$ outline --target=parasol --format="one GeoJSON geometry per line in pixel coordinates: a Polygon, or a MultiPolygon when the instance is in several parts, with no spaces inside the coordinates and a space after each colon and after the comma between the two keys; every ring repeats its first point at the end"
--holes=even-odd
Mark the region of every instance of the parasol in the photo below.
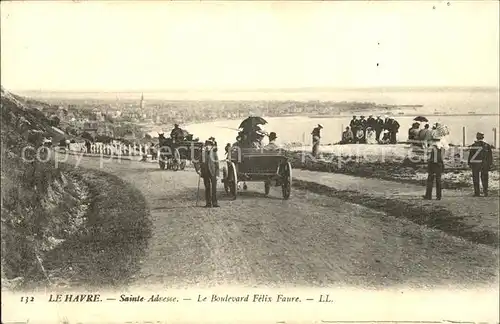
{"type": "Polygon", "coordinates": [[[239,127],[241,129],[251,129],[256,127],[254,126],[260,125],[267,124],[267,121],[261,117],[259,117],[251,116],[242,121],[242,122],[239,127]]]}
{"type": "Polygon", "coordinates": [[[422,116],[416,116],[418,117],[414,118],[414,121],[424,122],[428,122],[428,119],[426,117],[422,116]]]}

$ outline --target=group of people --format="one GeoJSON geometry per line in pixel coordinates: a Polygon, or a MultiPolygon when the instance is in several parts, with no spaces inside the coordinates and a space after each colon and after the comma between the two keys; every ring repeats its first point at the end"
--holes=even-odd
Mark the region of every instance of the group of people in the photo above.
{"type": "MultiPolygon", "coordinates": [[[[492,147],[484,141],[484,134],[479,131],[476,135],[476,141],[469,147],[468,162],[468,166],[471,168],[474,191],[474,197],[480,197],[480,183],[481,181],[484,197],[488,196],[489,172],[493,163],[492,147]]],[[[430,150],[430,154],[427,167],[428,176],[426,186],[426,191],[423,198],[427,200],[431,200],[434,183],[436,184],[436,199],[441,201],[442,195],[442,182],[441,178],[444,171],[444,162],[443,158],[445,150],[441,142],[441,137],[434,132],[428,143],[430,150]]]]}
{"type": "Polygon", "coordinates": [[[449,135],[449,130],[446,126],[438,122],[434,124],[432,128],[430,126],[427,122],[421,130],[419,121],[412,124],[412,125],[408,131],[408,142],[415,146],[424,147],[428,147],[432,143],[433,139],[437,138],[441,140],[446,136],[449,135]]]}
{"type": "Polygon", "coordinates": [[[228,143],[226,147],[226,152],[227,154],[232,146],[243,148],[268,149],[279,149],[275,142],[277,138],[277,134],[274,132],[267,133],[261,129],[259,125],[252,125],[247,128],[245,128],[239,132],[236,138],[236,142],[232,144],[228,143]],[[263,145],[262,142],[267,135],[269,138],[269,142],[267,145],[263,145]]]}
{"type": "Polygon", "coordinates": [[[341,144],[359,143],[372,144],[396,144],[397,140],[397,134],[401,125],[392,117],[385,117],[383,120],[381,116],[374,118],[372,114],[366,120],[364,115],[358,119],[357,116],[353,116],[350,122],[350,126],[346,127],[346,128],[342,135],[341,144]]]}

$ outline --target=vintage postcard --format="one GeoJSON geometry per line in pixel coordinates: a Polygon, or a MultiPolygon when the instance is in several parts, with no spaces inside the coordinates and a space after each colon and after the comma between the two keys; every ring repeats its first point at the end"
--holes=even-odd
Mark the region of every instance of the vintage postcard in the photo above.
{"type": "Polygon", "coordinates": [[[1,1],[1,306],[3,323],[499,323],[499,2],[490,1],[1,1]]]}

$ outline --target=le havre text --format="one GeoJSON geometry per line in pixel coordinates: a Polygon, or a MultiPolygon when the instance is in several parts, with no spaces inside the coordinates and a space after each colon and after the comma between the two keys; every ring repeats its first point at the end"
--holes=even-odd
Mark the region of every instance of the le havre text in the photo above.
{"type": "MultiPolygon", "coordinates": [[[[56,295],[50,294],[48,302],[60,302],[64,303],[69,302],[100,302],[104,299],[98,294],[54,294],[56,295]]],[[[157,294],[148,296],[134,295],[128,295],[122,294],[118,299],[119,302],[177,302],[179,301],[177,297],[166,296],[162,296],[157,294]]],[[[118,300],[115,298],[105,298],[108,300],[118,300]]]]}

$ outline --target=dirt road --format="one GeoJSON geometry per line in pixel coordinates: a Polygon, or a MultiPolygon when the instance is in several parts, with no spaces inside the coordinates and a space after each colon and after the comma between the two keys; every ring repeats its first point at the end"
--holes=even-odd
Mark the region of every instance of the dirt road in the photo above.
{"type": "MultiPolygon", "coordinates": [[[[219,183],[220,208],[207,209],[195,206],[198,177],[193,170],[177,171],[161,171],[156,164],[122,160],[104,163],[102,170],[112,173],[135,185],[147,198],[153,224],[153,234],[141,264],[141,269],[134,277],[134,284],[142,287],[155,286],[178,288],[190,285],[202,287],[230,284],[249,286],[334,286],[385,287],[395,285],[419,287],[434,287],[446,285],[463,286],[494,285],[497,281],[498,251],[491,247],[472,243],[408,221],[388,216],[383,213],[338,199],[293,189],[291,200],[282,201],[280,188],[272,188],[270,197],[264,197],[263,183],[249,183],[249,188],[234,201],[227,200],[219,183]]],[[[83,157],[80,166],[100,169],[99,158],[83,157]]],[[[202,185],[201,185],[199,206],[204,206],[202,185]]]]}

